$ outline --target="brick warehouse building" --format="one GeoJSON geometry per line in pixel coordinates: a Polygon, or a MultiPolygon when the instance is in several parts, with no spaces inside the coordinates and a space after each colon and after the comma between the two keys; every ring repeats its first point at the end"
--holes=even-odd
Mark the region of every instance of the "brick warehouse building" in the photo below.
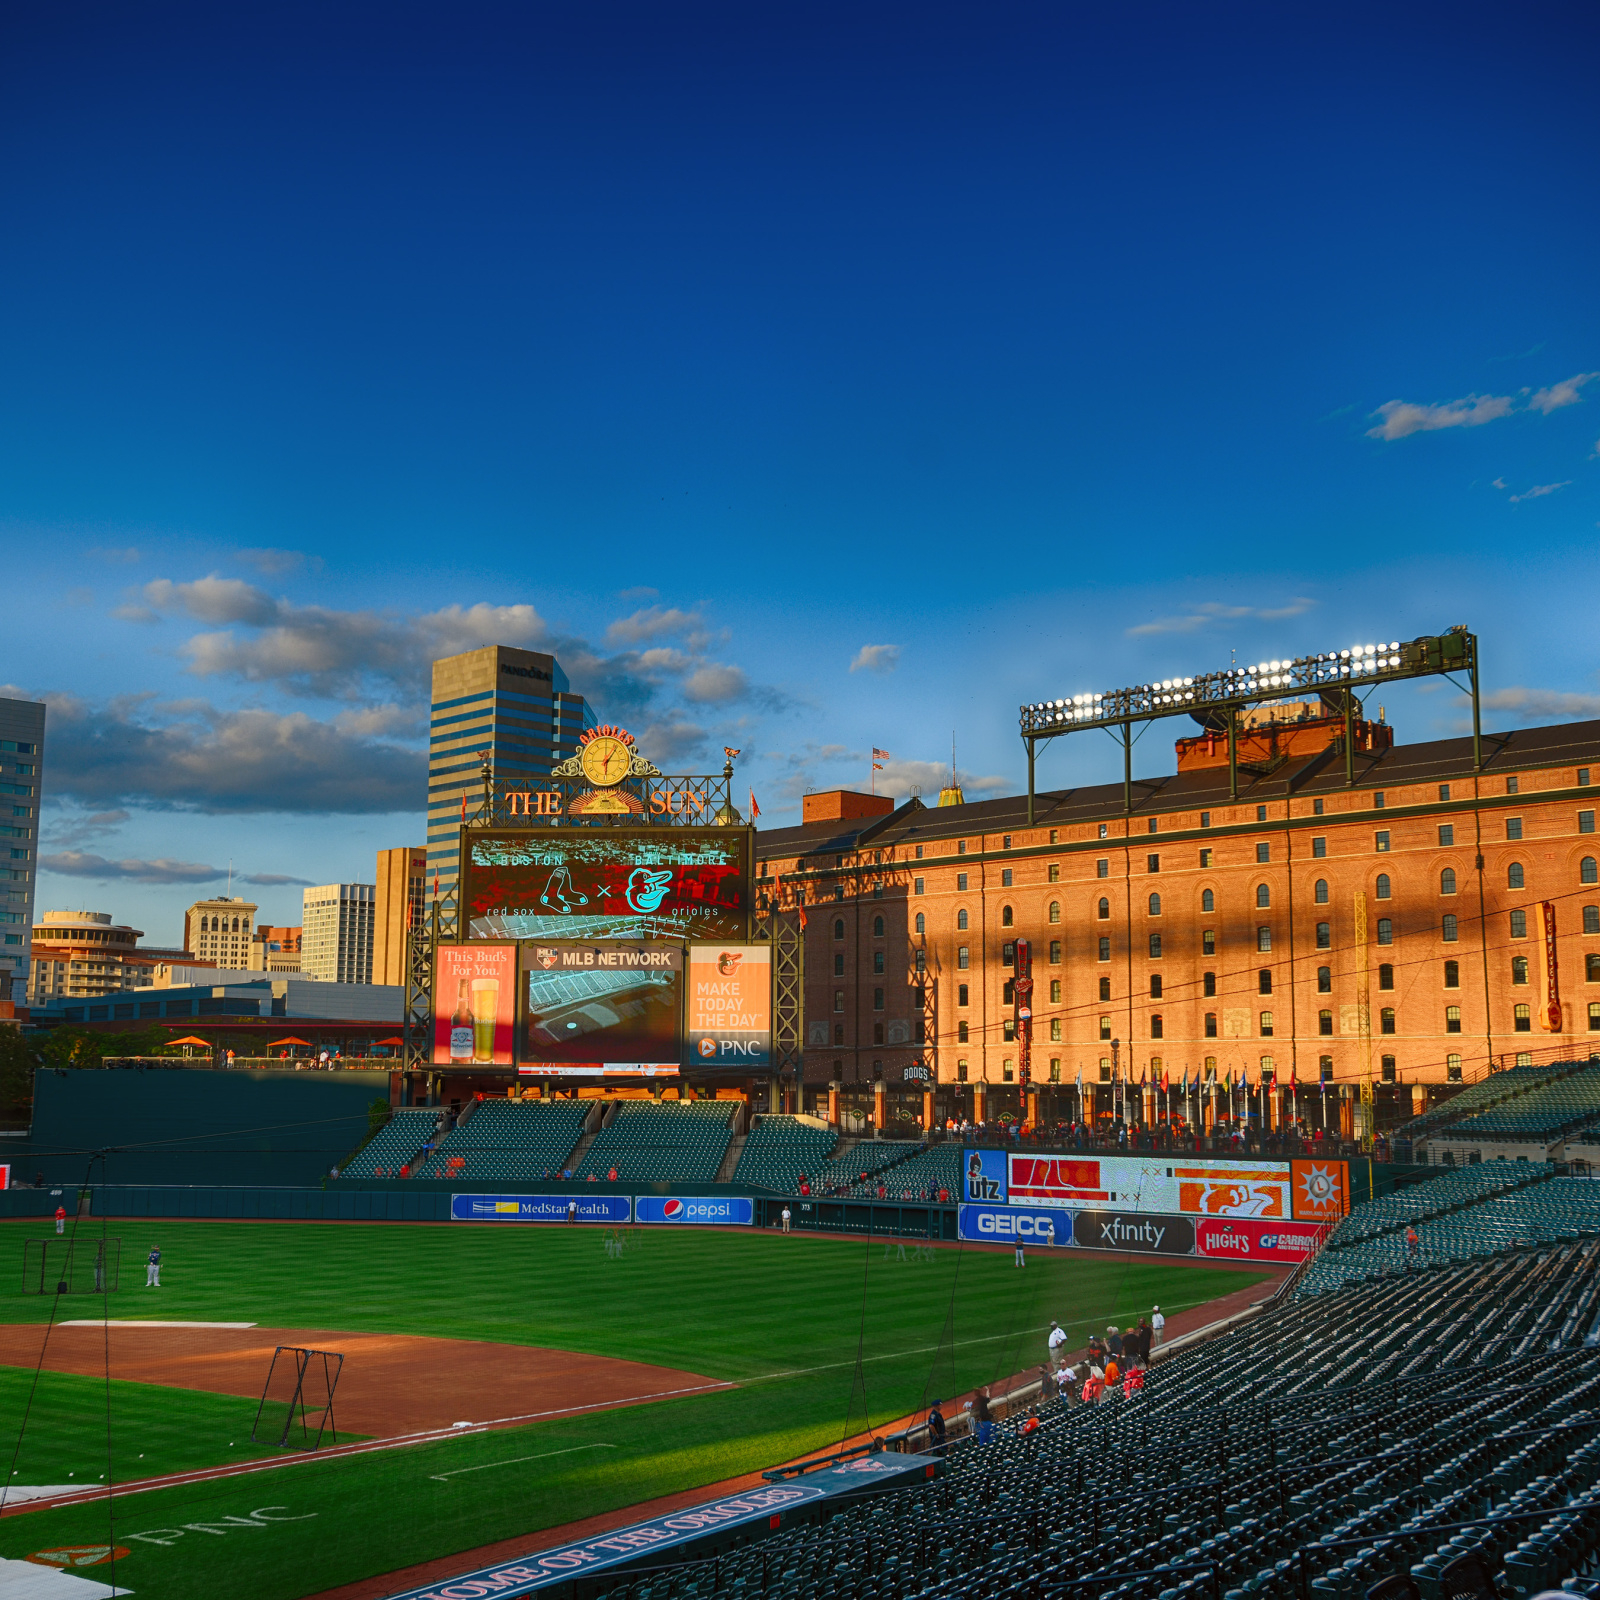
{"type": "Polygon", "coordinates": [[[1366,1075],[1399,1085],[1471,1081],[1495,1065],[1600,1052],[1600,895],[1593,773],[1600,765],[1600,721],[1485,736],[1483,770],[1474,775],[1470,738],[1395,746],[1384,723],[1358,725],[1354,786],[1346,787],[1340,723],[1299,706],[1263,709],[1284,722],[1256,728],[1271,757],[1241,765],[1237,800],[1209,738],[1179,740],[1176,773],[1134,785],[1131,812],[1120,784],[1038,794],[1032,827],[1023,796],[931,808],[845,792],[807,796],[803,825],[758,835],[757,897],[806,912],[804,1109],[828,1112],[830,1088],[869,1115],[879,1081],[889,1114],[1020,1115],[1011,987],[1014,940],[1030,940],[1034,979],[1032,1069],[1043,1118],[1073,1115],[1076,1082],[1109,1083],[1113,1060],[1134,1074],[1261,1071],[1298,1084],[1301,1115],[1315,1098],[1305,1087],[1326,1080],[1349,1097],[1366,1075]],[[1560,1029],[1547,1016],[1544,902],[1553,907],[1560,1029]]]}

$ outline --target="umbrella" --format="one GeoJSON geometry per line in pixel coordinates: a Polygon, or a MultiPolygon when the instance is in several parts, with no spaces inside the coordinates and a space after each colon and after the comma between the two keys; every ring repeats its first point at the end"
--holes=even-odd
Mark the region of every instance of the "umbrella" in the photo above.
{"type": "Polygon", "coordinates": [[[275,1048],[281,1046],[298,1046],[311,1047],[311,1042],[294,1036],[289,1036],[274,1041],[270,1041],[267,1048],[275,1048]]]}
{"type": "Polygon", "coordinates": [[[172,1045],[190,1045],[208,1048],[212,1047],[213,1041],[194,1036],[185,1037],[166,1041],[172,1045]]]}
{"type": "Polygon", "coordinates": [[[388,1038],[375,1041],[375,1044],[382,1046],[403,1046],[406,1042],[401,1036],[393,1036],[388,1038]]]}

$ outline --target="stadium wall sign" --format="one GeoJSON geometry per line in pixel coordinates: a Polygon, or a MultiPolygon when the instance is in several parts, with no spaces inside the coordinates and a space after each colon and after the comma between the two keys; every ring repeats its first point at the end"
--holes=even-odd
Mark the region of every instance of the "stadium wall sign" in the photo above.
{"type": "Polygon", "coordinates": [[[632,1221],[632,1202],[629,1196],[568,1194],[510,1196],[486,1194],[451,1194],[451,1220],[487,1222],[567,1222],[570,1204],[576,1203],[578,1221],[582,1223],[620,1224],[632,1221]]]}
{"type": "Polygon", "coordinates": [[[1096,1210],[1085,1210],[1074,1213],[1074,1243],[1077,1247],[1112,1251],[1169,1255],[1191,1255],[1195,1249],[1195,1222],[1185,1216],[1096,1210]]]}
{"type": "Polygon", "coordinates": [[[1073,1217],[1071,1212],[966,1204],[958,1209],[958,1237],[967,1241],[992,1243],[999,1242],[1060,1246],[1070,1245],[1073,1240],[1073,1217]]]}
{"type": "Polygon", "coordinates": [[[634,1197],[634,1220],[641,1224],[678,1224],[732,1226],[752,1226],[754,1219],[754,1202],[752,1198],[736,1196],[710,1197],[668,1197],[650,1195],[634,1197]]]}
{"type": "Polygon", "coordinates": [[[1324,1227],[1315,1223],[1296,1223],[1247,1219],[1208,1219],[1200,1219],[1195,1226],[1197,1250],[1201,1256],[1281,1262],[1300,1262],[1314,1252],[1324,1227]]]}

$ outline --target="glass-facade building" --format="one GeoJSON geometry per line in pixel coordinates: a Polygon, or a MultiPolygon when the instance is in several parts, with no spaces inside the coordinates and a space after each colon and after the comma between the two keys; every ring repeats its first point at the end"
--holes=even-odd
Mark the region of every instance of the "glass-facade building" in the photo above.
{"type": "Polygon", "coordinates": [[[36,878],[39,806],[46,707],[41,703],[0,697],[0,1000],[25,1001],[30,964],[36,878]]]}
{"type": "Polygon", "coordinates": [[[583,695],[572,693],[566,675],[553,656],[506,646],[492,646],[433,662],[430,740],[427,849],[427,893],[431,902],[435,878],[442,894],[456,882],[463,798],[474,814],[482,801],[482,752],[489,751],[495,779],[541,784],[559,762],[576,753],[582,733],[597,722],[583,695]]]}

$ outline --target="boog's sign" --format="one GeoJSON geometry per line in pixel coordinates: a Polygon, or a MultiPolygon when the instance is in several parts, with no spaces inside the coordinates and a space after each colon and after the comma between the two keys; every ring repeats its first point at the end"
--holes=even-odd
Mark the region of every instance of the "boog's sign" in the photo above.
{"type": "Polygon", "coordinates": [[[614,1195],[553,1194],[526,1196],[504,1196],[480,1194],[451,1195],[451,1220],[499,1222],[567,1222],[569,1214],[569,1205],[576,1200],[578,1221],[584,1223],[620,1224],[631,1221],[632,1207],[630,1197],[614,1195]]]}
{"type": "Polygon", "coordinates": [[[1195,1222],[1189,1218],[1171,1214],[1128,1213],[1085,1209],[1074,1214],[1074,1242],[1079,1247],[1102,1250],[1167,1255],[1191,1255],[1195,1249],[1195,1222]]]}
{"type": "Polygon", "coordinates": [[[958,1236],[964,1240],[978,1242],[999,1242],[1063,1246],[1072,1244],[1074,1216],[1068,1212],[965,1204],[958,1209],[958,1236]]]}
{"type": "Polygon", "coordinates": [[[634,1220],[642,1224],[691,1224],[731,1226],[751,1226],[754,1219],[754,1204],[750,1197],[739,1196],[679,1198],[652,1195],[634,1197],[634,1220]]]}

